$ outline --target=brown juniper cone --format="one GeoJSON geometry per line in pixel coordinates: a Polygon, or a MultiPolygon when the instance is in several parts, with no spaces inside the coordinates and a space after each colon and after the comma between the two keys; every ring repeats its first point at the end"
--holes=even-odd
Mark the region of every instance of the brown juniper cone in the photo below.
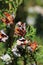
{"type": "Polygon", "coordinates": [[[18,22],[15,27],[14,33],[19,36],[23,36],[23,38],[26,33],[26,29],[24,28],[27,26],[23,25],[26,23],[18,22]]]}
{"type": "Polygon", "coordinates": [[[14,17],[8,13],[6,12],[4,12],[5,18],[3,18],[1,19],[3,23],[7,24],[5,25],[12,24],[14,23],[14,17]]]}
{"type": "Polygon", "coordinates": [[[8,37],[4,32],[4,30],[0,30],[0,42],[7,42],[5,41],[9,38],[8,37]]]}
{"type": "Polygon", "coordinates": [[[0,38],[3,38],[8,36],[6,35],[5,35],[0,32],[0,38]]]}
{"type": "Polygon", "coordinates": [[[30,44],[30,48],[31,46],[33,53],[35,51],[38,46],[37,42],[34,42],[30,44]]]}
{"type": "Polygon", "coordinates": [[[9,22],[5,19],[7,18],[3,18],[1,19],[3,23],[7,24],[9,22]],[[7,21],[7,22],[6,23],[6,21],[7,21]]]}

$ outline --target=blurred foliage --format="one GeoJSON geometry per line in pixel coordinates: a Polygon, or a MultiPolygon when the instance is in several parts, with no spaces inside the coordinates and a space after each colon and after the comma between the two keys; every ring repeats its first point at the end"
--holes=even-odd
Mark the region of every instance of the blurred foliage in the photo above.
{"type": "Polygon", "coordinates": [[[42,6],[43,6],[43,0],[36,0],[36,4],[42,6]]]}
{"type": "Polygon", "coordinates": [[[43,37],[43,15],[42,17],[39,13],[37,16],[36,23],[36,25],[35,25],[37,29],[37,35],[39,35],[43,37]]]}
{"type": "Polygon", "coordinates": [[[25,5],[34,6],[36,5],[43,6],[43,0],[24,0],[24,3],[25,5]]]}

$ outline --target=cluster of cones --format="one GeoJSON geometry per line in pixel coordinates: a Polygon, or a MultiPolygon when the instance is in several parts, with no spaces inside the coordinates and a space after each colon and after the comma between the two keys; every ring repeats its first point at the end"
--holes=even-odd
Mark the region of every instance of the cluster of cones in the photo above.
{"type": "MultiPolygon", "coordinates": [[[[16,45],[15,45],[13,49],[12,47],[12,50],[13,54],[19,57],[21,56],[21,54],[25,48],[26,44],[27,46],[28,51],[34,52],[36,50],[37,46],[38,46],[36,42],[33,42],[30,40],[25,39],[24,37],[26,33],[26,24],[20,21],[15,25],[14,34],[15,34],[21,37],[21,38],[17,40],[16,45]]],[[[3,23],[4,23],[8,26],[11,27],[9,26],[14,24],[14,22],[15,17],[14,16],[9,14],[10,13],[5,12],[4,14],[5,16],[6,17],[1,19],[3,23]]],[[[0,30],[0,42],[6,42],[7,38],[8,40],[8,35],[2,30],[0,30]]]]}

